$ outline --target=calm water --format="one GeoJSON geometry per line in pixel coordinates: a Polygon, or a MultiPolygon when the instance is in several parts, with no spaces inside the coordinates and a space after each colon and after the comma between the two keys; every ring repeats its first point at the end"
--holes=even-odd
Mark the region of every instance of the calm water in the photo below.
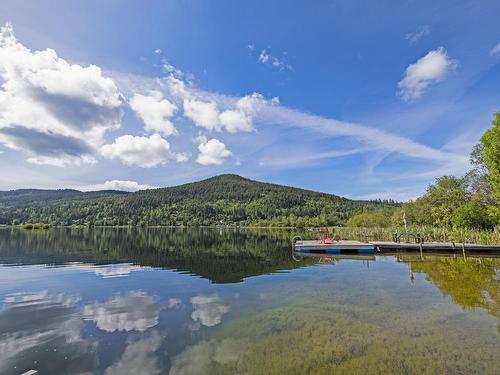
{"type": "Polygon", "coordinates": [[[500,259],[425,256],[423,260],[417,255],[367,257],[359,259],[307,258],[295,260],[291,257],[289,240],[294,233],[222,230],[126,229],[54,229],[44,232],[33,232],[0,228],[0,374],[18,374],[34,368],[43,374],[371,374],[500,374],[500,259]]]}

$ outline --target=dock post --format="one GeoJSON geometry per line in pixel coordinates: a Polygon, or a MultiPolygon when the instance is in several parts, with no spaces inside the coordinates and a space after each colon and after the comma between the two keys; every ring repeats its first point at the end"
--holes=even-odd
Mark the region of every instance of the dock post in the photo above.
{"type": "Polygon", "coordinates": [[[466,261],[465,249],[465,245],[463,241],[462,244],[462,249],[464,260],[466,261]]]}

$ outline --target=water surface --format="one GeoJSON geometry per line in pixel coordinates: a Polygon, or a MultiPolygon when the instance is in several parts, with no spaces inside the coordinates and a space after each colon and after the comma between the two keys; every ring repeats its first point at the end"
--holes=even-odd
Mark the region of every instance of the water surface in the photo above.
{"type": "Polygon", "coordinates": [[[198,229],[54,229],[39,232],[5,228],[0,230],[0,374],[18,374],[33,368],[41,374],[305,374],[498,374],[500,370],[500,259],[484,257],[461,257],[408,254],[347,259],[322,257],[292,259],[289,241],[294,233],[285,231],[269,231],[198,229]]]}

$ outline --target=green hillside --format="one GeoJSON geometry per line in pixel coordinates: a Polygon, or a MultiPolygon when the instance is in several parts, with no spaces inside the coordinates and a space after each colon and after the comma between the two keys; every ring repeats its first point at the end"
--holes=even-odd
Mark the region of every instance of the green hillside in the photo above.
{"type": "Polygon", "coordinates": [[[395,206],[395,202],[367,201],[351,200],[334,195],[250,180],[236,175],[220,175],[201,181],[173,187],[140,191],[135,193],[126,193],[114,191],[82,192],[75,190],[20,190],[0,192],[0,224],[16,224],[30,222],[43,222],[55,225],[213,225],[217,224],[234,225],[294,226],[331,225],[342,224],[351,216],[364,210],[387,207],[389,209],[395,206]]]}

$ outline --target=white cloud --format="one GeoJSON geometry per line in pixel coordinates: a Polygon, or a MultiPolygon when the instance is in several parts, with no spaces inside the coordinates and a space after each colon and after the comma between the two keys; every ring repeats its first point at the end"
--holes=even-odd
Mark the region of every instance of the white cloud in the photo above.
{"type": "Polygon", "coordinates": [[[122,98],[113,80],[104,76],[100,68],[94,65],[84,66],[69,63],[58,56],[54,50],[31,51],[16,40],[11,24],[7,24],[0,29],[0,77],[2,82],[0,92],[0,142],[12,149],[23,151],[29,156],[28,161],[37,164],[47,164],[61,167],[73,164],[95,163],[94,152],[102,144],[104,133],[120,127],[122,98]]]}
{"type": "Polygon", "coordinates": [[[269,65],[281,71],[286,70],[293,70],[291,65],[288,64],[284,59],[280,59],[274,56],[270,55],[266,49],[262,50],[258,58],[257,62],[262,64],[269,65]]]}
{"type": "Polygon", "coordinates": [[[198,147],[199,153],[196,160],[199,164],[206,165],[219,165],[223,163],[225,159],[232,156],[232,152],[226,148],[225,144],[214,138],[202,143],[198,147]]]}
{"type": "Polygon", "coordinates": [[[500,43],[497,44],[497,45],[490,50],[490,54],[491,56],[500,55],[500,43]]]}
{"type": "Polygon", "coordinates": [[[229,133],[234,133],[241,131],[250,132],[254,130],[253,125],[253,118],[257,112],[258,106],[266,103],[262,95],[255,93],[251,93],[253,94],[242,97],[237,101],[234,109],[230,109],[223,112],[219,115],[219,119],[222,125],[229,133]]]}
{"type": "Polygon", "coordinates": [[[255,106],[263,100],[262,96],[256,93],[240,98],[232,107],[220,112],[216,101],[203,101],[190,98],[190,93],[182,90],[181,95],[184,96],[184,115],[192,120],[196,126],[204,128],[210,131],[220,131],[224,129],[232,134],[241,131],[249,132],[254,130],[252,123],[253,117],[255,113],[255,106]]]}
{"type": "Polygon", "coordinates": [[[163,164],[169,160],[175,160],[182,161],[186,158],[186,154],[177,154],[171,151],[169,143],[158,134],[154,134],[149,137],[126,135],[116,138],[112,144],[103,145],[100,150],[102,156],[109,159],[119,159],[124,163],[131,166],[137,166],[147,168],[154,167],[163,164]]]}
{"type": "Polygon", "coordinates": [[[159,187],[145,184],[139,184],[138,182],[130,180],[108,180],[103,183],[99,184],[81,185],[73,186],[73,188],[78,190],[85,191],[115,190],[134,192],[139,190],[154,189],[159,187]]]}
{"type": "Polygon", "coordinates": [[[414,199],[422,195],[423,189],[419,187],[414,188],[410,189],[403,188],[393,189],[386,191],[375,192],[367,194],[363,194],[355,196],[348,196],[352,199],[369,200],[375,200],[379,199],[386,200],[394,200],[400,202],[406,202],[414,199]]]}
{"type": "Polygon", "coordinates": [[[199,321],[203,326],[211,327],[220,324],[222,320],[222,316],[229,311],[229,306],[223,303],[219,297],[215,296],[200,296],[191,297],[190,301],[193,307],[193,311],[191,317],[195,322],[199,321]]]}
{"type": "Polygon", "coordinates": [[[417,42],[424,37],[430,34],[431,30],[431,29],[430,25],[424,25],[420,27],[415,31],[407,34],[406,34],[405,38],[409,41],[410,44],[413,44],[417,42]]]}
{"type": "Polygon", "coordinates": [[[172,103],[166,99],[164,99],[162,93],[156,90],[147,95],[135,94],[130,101],[130,105],[131,107],[143,121],[146,131],[157,132],[165,136],[177,134],[177,131],[174,125],[170,120],[178,108],[172,103]]]}
{"type": "Polygon", "coordinates": [[[129,339],[126,347],[119,361],[106,369],[105,374],[108,375],[123,375],[150,374],[152,375],[161,373],[158,357],[155,353],[160,348],[161,342],[161,337],[155,330],[148,336],[138,340],[133,340],[129,339]]]}
{"type": "MultiPolygon", "coordinates": [[[[95,164],[96,160],[94,156],[89,155],[73,156],[68,155],[52,156],[43,156],[39,155],[37,156],[33,156],[26,159],[29,163],[40,165],[49,165],[58,167],[77,166],[84,164],[95,164]]],[[[13,147],[11,148],[17,149],[17,147],[13,147]]]]}
{"type": "Polygon", "coordinates": [[[177,68],[164,58],[162,58],[162,68],[163,72],[164,72],[171,75],[171,76],[176,77],[180,79],[185,78],[189,80],[195,79],[193,78],[195,77],[191,74],[186,74],[181,70],[177,68]]]}
{"type": "Polygon", "coordinates": [[[213,101],[207,102],[191,99],[184,99],[184,115],[189,118],[194,122],[196,126],[204,128],[210,131],[217,130],[218,132],[221,128],[221,125],[219,121],[219,111],[217,105],[217,103],[213,101]]]}
{"type": "Polygon", "coordinates": [[[83,310],[83,315],[85,319],[94,321],[99,329],[109,332],[120,331],[144,331],[158,324],[159,316],[159,307],[152,297],[141,291],[132,291],[125,295],[119,295],[114,297],[103,303],[96,302],[85,306],[83,310]]]}
{"type": "Polygon", "coordinates": [[[251,120],[244,112],[236,110],[226,110],[220,114],[219,118],[222,125],[226,128],[228,132],[233,133],[240,131],[249,131],[253,130],[251,120]]]}
{"type": "Polygon", "coordinates": [[[234,364],[244,356],[249,346],[249,340],[228,338],[229,339],[217,340],[203,341],[195,345],[186,347],[182,352],[173,358],[172,365],[169,375],[201,375],[206,374],[208,368],[212,366],[234,364]]]}
{"type": "Polygon", "coordinates": [[[418,99],[429,86],[442,80],[448,72],[456,67],[457,63],[456,61],[449,58],[446,51],[443,47],[431,51],[421,58],[415,63],[408,66],[406,70],[405,77],[397,84],[400,89],[399,94],[403,100],[408,101],[418,99]]]}

